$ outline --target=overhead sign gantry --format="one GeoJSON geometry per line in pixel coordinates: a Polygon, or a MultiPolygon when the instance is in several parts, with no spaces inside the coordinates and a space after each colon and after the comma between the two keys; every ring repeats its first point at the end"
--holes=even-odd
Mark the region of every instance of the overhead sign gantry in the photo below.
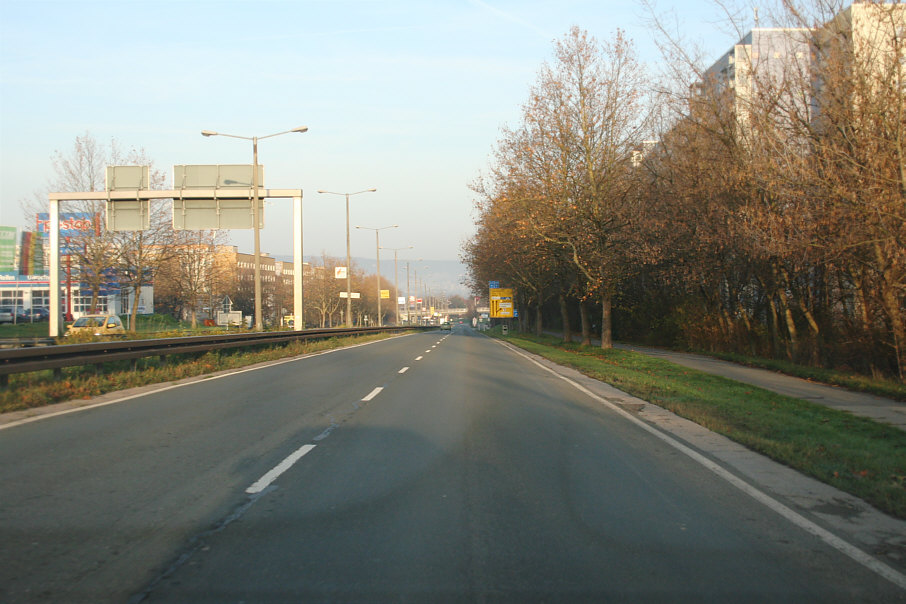
{"type": "MultiPolygon", "coordinates": [[[[174,228],[192,230],[254,228],[253,209],[254,188],[247,183],[251,180],[252,166],[218,166],[174,166],[174,176],[181,175],[182,179],[173,182],[190,184],[180,188],[168,190],[151,190],[147,166],[108,166],[106,191],[72,192],[49,192],[50,296],[49,336],[54,337],[61,335],[60,214],[60,202],[81,201],[105,201],[106,205],[108,229],[121,231],[144,230],[150,227],[150,200],[173,200],[174,228]],[[215,180],[209,179],[213,169],[215,180]]],[[[270,189],[258,188],[259,210],[265,198],[293,198],[294,304],[294,315],[302,317],[302,189],[270,189]]],[[[302,331],[302,321],[294,323],[294,330],[302,331]]],[[[259,215],[263,224],[263,210],[259,215]]]]}

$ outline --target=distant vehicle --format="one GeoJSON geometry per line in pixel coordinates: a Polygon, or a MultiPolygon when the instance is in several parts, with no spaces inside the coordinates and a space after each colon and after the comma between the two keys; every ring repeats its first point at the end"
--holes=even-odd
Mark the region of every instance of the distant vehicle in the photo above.
{"type": "Polygon", "coordinates": [[[25,320],[37,322],[49,320],[50,311],[46,308],[36,307],[25,311],[25,320]]]}
{"type": "Polygon", "coordinates": [[[11,307],[0,307],[0,324],[5,323],[13,323],[14,319],[14,309],[11,307]]]}
{"type": "Polygon", "coordinates": [[[445,322],[440,325],[440,329],[443,330],[451,330],[453,325],[449,322],[445,322]]]}
{"type": "Polygon", "coordinates": [[[64,336],[70,336],[79,333],[89,333],[96,336],[117,336],[125,334],[125,329],[120,318],[116,315],[109,314],[107,315],[98,314],[96,315],[84,315],[68,326],[64,336]]]}

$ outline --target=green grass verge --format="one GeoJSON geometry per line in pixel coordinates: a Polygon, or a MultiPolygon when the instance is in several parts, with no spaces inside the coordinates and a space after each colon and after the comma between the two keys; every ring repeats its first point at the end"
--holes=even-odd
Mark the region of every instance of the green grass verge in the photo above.
{"type": "Polygon", "coordinates": [[[828,384],[840,386],[855,391],[864,392],[899,401],[906,401],[906,384],[894,381],[874,378],[864,375],[817,367],[804,366],[781,360],[752,357],[731,353],[700,353],[710,356],[753,367],[767,369],[793,376],[828,384]]]}
{"type": "Polygon", "coordinates": [[[520,334],[504,338],[510,343],[612,385],[639,398],[660,406],[801,472],[865,500],[879,509],[899,518],[906,518],[906,431],[800,399],[788,397],[752,386],[687,368],[639,353],[617,349],[583,348],[576,344],[564,344],[554,337],[537,337],[520,334]]]}
{"type": "Polygon", "coordinates": [[[0,413],[22,410],[70,400],[87,399],[102,394],[134,387],[177,380],[250,365],[260,362],[274,360],[388,338],[394,334],[373,334],[308,341],[293,341],[283,345],[213,351],[200,355],[173,355],[163,364],[157,356],[140,359],[134,371],[128,361],[106,363],[102,372],[98,373],[93,366],[63,368],[61,379],[54,379],[52,370],[10,375],[8,387],[0,392],[0,413]]]}
{"type": "MultiPolygon", "coordinates": [[[[169,315],[159,314],[139,315],[136,319],[135,331],[127,333],[127,338],[132,339],[146,338],[150,335],[163,336],[197,335],[220,331],[243,331],[243,329],[236,327],[227,328],[222,326],[208,327],[199,322],[197,327],[193,329],[189,321],[181,321],[169,315]]],[[[0,339],[15,338],[47,338],[49,331],[48,321],[30,323],[6,324],[0,325],[0,339]]],[[[120,315],[124,325],[128,325],[128,315],[120,315]]],[[[72,341],[60,339],[60,343],[67,343],[72,341]]],[[[91,338],[83,338],[83,340],[91,340],[91,338]]]]}

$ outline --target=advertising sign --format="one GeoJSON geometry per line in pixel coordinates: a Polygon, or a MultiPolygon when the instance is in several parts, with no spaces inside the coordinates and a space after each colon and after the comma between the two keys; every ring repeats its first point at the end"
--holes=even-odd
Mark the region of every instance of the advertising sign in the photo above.
{"type": "MultiPolygon", "coordinates": [[[[74,213],[61,213],[59,225],[61,238],[78,237],[96,228],[95,221],[97,215],[86,212],[76,212],[74,213]]],[[[49,236],[50,229],[49,213],[38,213],[36,216],[36,230],[41,233],[49,236]]]]}
{"type": "Polygon", "coordinates": [[[16,231],[16,227],[0,227],[0,272],[10,272],[15,270],[16,231]]]}
{"type": "MultiPolygon", "coordinates": [[[[77,245],[79,240],[92,232],[99,233],[98,215],[86,212],[76,212],[72,213],[61,213],[59,224],[61,244],[61,253],[66,255],[72,254],[72,247],[77,245]]],[[[36,218],[36,230],[49,239],[50,227],[49,213],[37,213],[36,218]]]]}
{"type": "Polygon", "coordinates": [[[21,238],[19,265],[19,273],[22,275],[42,275],[46,273],[44,263],[44,238],[40,233],[24,231],[21,238]]]}

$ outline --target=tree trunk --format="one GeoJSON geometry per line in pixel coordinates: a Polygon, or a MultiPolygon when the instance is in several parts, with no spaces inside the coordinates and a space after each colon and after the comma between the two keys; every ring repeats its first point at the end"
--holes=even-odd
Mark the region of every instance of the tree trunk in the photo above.
{"type": "Polygon", "coordinates": [[[601,349],[609,349],[613,347],[612,332],[612,295],[609,291],[605,291],[602,295],[602,314],[601,337],[601,349]]]}
{"type": "Polygon", "coordinates": [[[562,322],[563,342],[572,342],[572,335],[567,298],[564,292],[559,293],[559,302],[562,322]]]}
{"type": "Polygon", "coordinates": [[[786,325],[789,338],[789,344],[787,350],[787,356],[790,361],[796,361],[798,354],[798,343],[797,330],[791,309],[787,303],[783,291],[777,291],[777,295],[786,325]]]}
{"type": "Polygon", "coordinates": [[[769,323],[771,343],[772,356],[776,358],[780,355],[780,346],[779,323],[777,308],[774,298],[769,295],[768,297],[768,305],[769,323]]]}
{"type": "Polygon", "coordinates": [[[130,320],[129,324],[131,332],[136,332],[137,309],[139,304],[139,293],[141,290],[141,285],[137,284],[133,291],[133,299],[130,311],[130,320]]]}
{"type": "Polygon", "coordinates": [[[902,381],[906,380],[906,356],[903,349],[906,344],[906,321],[904,321],[902,309],[900,305],[897,291],[892,287],[888,287],[886,283],[881,287],[881,296],[882,304],[890,321],[890,328],[893,341],[893,347],[898,375],[899,379],[902,381]]]}
{"type": "Polygon", "coordinates": [[[581,346],[591,346],[591,326],[587,301],[583,300],[579,303],[582,337],[581,346]]]}
{"type": "Polygon", "coordinates": [[[536,307],[535,335],[539,337],[543,335],[542,305],[541,302],[539,302],[536,307]]]}

